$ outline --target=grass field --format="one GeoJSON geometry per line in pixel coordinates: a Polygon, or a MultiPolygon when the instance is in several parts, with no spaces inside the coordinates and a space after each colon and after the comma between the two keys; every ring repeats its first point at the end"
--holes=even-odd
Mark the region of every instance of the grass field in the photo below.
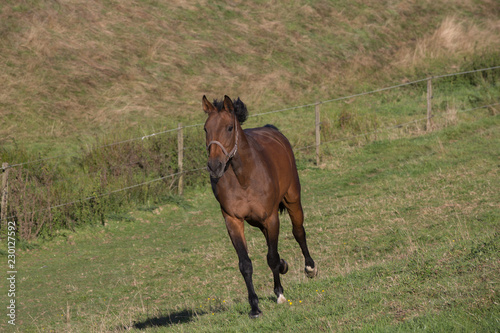
{"type": "Polygon", "coordinates": [[[471,121],[418,137],[376,141],[361,147],[337,146],[331,150],[337,153],[319,168],[305,163],[299,164],[310,249],[320,268],[320,276],[310,281],[303,273],[303,259],[292,235],[288,217],[281,216],[280,255],[290,263],[290,271],[282,277],[288,304],[277,305],[272,290],[272,277],[265,260],[266,251],[264,237],[258,231],[248,226],[246,233],[254,266],[254,280],[265,316],[256,320],[249,319],[245,287],[237,267],[237,258],[225,230],[217,204],[208,187],[189,190],[183,198],[173,196],[170,203],[149,206],[107,219],[105,227],[88,227],[76,233],[63,231],[52,241],[30,243],[18,250],[19,273],[18,294],[18,332],[117,332],[126,330],[154,332],[279,331],[430,331],[494,332],[499,328],[500,205],[498,165],[500,140],[500,118],[483,112],[471,121]]]}

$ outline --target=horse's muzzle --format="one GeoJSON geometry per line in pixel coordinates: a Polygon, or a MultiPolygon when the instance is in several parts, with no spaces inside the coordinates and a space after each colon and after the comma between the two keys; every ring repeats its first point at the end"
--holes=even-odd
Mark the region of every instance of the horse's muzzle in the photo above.
{"type": "Polygon", "coordinates": [[[224,173],[226,164],[221,161],[217,159],[212,159],[208,161],[207,168],[210,174],[211,178],[215,178],[216,179],[221,178],[224,173]]]}

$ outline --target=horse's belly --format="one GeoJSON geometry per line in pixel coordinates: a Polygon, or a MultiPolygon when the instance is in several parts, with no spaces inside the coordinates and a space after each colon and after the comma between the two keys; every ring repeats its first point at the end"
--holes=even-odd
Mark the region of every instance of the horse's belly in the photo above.
{"type": "Polygon", "coordinates": [[[261,226],[263,221],[265,221],[269,216],[269,214],[265,212],[261,211],[258,212],[252,211],[245,217],[244,218],[250,225],[255,226],[261,226]]]}

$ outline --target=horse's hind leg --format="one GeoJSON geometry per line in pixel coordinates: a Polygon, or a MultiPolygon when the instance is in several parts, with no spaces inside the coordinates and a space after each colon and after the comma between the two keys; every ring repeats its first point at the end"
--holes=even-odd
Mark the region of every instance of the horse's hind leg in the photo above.
{"type": "Polygon", "coordinates": [[[318,271],[317,267],[309,252],[306,239],[306,233],[304,227],[303,228],[304,216],[303,211],[300,200],[300,195],[295,196],[287,195],[284,200],[285,207],[286,207],[291,219],[293,228],[293,234],[301,249],[305,260],[305,273],[308,277],[312,278],[316,276],[318,271]]]}

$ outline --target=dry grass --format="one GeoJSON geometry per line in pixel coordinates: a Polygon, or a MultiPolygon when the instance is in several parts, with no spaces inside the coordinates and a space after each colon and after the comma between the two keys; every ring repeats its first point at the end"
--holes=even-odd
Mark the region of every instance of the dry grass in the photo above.
{"type": "Polygon", "coordinates": [[[482,51],[486,49],[496,48],[500,48],[500,20],[496,19],[488,19],[479,24],[457,18],[456,16],[447,16],[433,33],[418,39],[414,46],[403,48],[399,53],[397,62],[401,65],[408,67],[416,66],[429,59],[445,58],[447,57],[454,58],[482,51]]]}
{"type": "Polygon", "coordinates": [[[459,2],[435,1],[423,4],[407,1],[396,4],[367,1],[332,4],[323,0],[312,3],[275,1],[264,5],[255,3],[226,4],[192,3],[182,0],[167,3],[126,1],[106,3],[95,1],[62,0],[57,2],[40,0],[1,6],[0,15],[1,47],[0,62],[1,98],[0,140],[35,140],[43,142],[64,138],[86,137],[90,134],[101,134],[112,128],[146,127],[155,129],[169,127],[178,120],[199,121],[203,116],[199,109],[199,96],[241,96],[254,111],[275,109],[365,90],[367,86],[381,86],[412,72],[409,68],[430,58],[449,58],[449,52],[461,56],[448,64],[459,68],[465,56],[472,56],[480,50],[499,46],[500,25],[494,2],[483,0],[479,5],[469,0],[459,2]]]}

